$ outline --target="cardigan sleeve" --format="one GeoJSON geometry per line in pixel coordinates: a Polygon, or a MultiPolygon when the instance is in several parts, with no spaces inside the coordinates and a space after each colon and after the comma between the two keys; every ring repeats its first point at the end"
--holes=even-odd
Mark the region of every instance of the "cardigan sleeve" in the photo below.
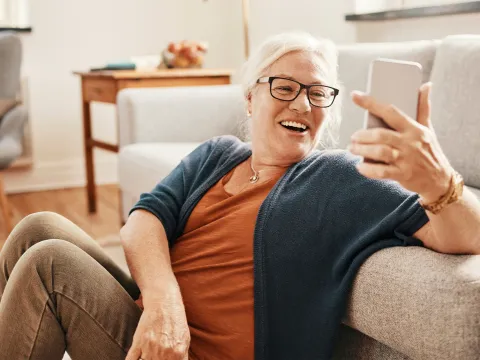
{"type": "Polygon", "coordinates": [[[347,229],[356,237],[365,238],[393,238],[398,240],[404,245],[424,246],[422,242],[412,235],[430,220],[418,201],[419,195],[403,188],[398,182],[391,180],[381,180],[368,178],[359,173],[355,166],[359,162],[359,158],[346,155],[340,159],[335,175],[341,185],[335,190],[336,195],[332,205],[341,212],[347,229]]]}

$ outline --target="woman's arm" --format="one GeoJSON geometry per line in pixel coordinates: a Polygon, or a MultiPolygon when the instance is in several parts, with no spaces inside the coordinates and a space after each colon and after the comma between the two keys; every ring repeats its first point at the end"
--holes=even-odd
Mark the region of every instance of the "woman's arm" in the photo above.
{"type": "Polygon", "coordinates": [[[165,290],[165,285],[174,290],[179,287],[171,267],[169,248],[174,240],[181,209],[187,199],[190,189],[195,183],[195,179],[204,177],[210,174],[217,162],[216,157],[212,155],[218,143],[225,148],[232,145],[234,138],[228,136],[216,137],[204,142],[184,158],[180,162],[172,171],[157,184],[153,190],[147,193],[142,193],[139,200],[130,211],[130,215],[125,226],[119,231],[129,269],[142,294],[143,302],[146,306],[149,299],[155,299],[160,300],[156,295],[165,290]]]}
{"type": "Polygon", "coordinates": [[[170,359],[187,360],[190,341],[190,334],[186,314],[179,287],[171,267],[167,236],[162,224],[156,216],[145,210],[137,209],[131,213],[125,225],[121,230],[121,238],[129,268],[134,279],[141,290],[144,308],[134,335],[132,344],[125,360],[136,360],[149,355],[159,359],[170,359]]]}
{"type": "MultiPolygon", "coordinates": [[[[393,129],[362,129],[353,134],[350,151],[355,154],[381,162],[379,163],[359,163],[357,168],[361,174],[370,178],[395,180],[404,188],[418,194],[427,204],[436,201],[447,191],[453,170],[437,139],[430,116],[430,94],[431,84],[424,84],[420,90],[418,112],[416,120],[410,118],[393,105],[383,104],[364,94],[354,92],[353,100],[358,105],[383,119],[393,129]]],[[[447,253],[480,254],[480,204],[473,194],[465,188],[463,197],[443,209],[435,215],[427,211],[430,222],[415,234],[428,247],[434,250],[447,253]]]]}
{"type": "Polygon", "coordinates": [[[177,290],[178,285],[172,270],[167,237],[163,226],[156,216],[145,210],[139,209],[131,213],[126,223],[122,228],[120,232],[120,237],[123,245],[128,266],[130,270],[131,274],[141,291],[144,304],[148,307],[148,303],[154,301],[169,288],[177,290]]]}
{"type": "Polygon", "coordinates": [[[480,254],[480,203],[472,192],[465,187],[462,198],[458,201],[448,205],[437,214],[426,211],[430,221],[413,235],[422,241],[425,246],[433,250],[444,253],[461,254],[480,254]]]}

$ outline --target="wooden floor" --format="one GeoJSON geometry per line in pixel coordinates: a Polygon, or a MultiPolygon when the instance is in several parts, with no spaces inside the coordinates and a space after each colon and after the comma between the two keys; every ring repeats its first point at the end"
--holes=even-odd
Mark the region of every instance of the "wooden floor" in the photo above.
{"type": "MultiPolygon", "coordinates": [[[[104,185],[102,186],[97,186],[97,212],[94,214],[89,214],[87,210],[87,201],[85,188],[79,188],[8,195],[8,199],[13,215],[13,221],[15,225],[25,216],[32,213],[42,211],[54,211],[66,217],[78,225],[95,239],[118,233],[121,227],[119,211],[118,185],[104,185]]],[[[8,236],[2,219],[0,219],[0,246],[8,236]]]]}

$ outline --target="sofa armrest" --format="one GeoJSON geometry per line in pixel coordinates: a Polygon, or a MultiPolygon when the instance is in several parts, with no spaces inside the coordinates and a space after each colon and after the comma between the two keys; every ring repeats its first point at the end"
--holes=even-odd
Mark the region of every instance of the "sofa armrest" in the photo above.
{"type": "Polygon", "coordinates": [[[476,359],[480,353],[480,256],[454,255],[441,254],[422,247],[395,247],[382,250],[371,256],[361,267],[354,282],[347,311],[343,322],[369,336],[414,359],[476,359]]]}
{"type": "Polygon", "coordinates": [[[7,168],[14,160],[20,156],[23,150],[23,137],[25,124],[28,120],[28,113],[26,107],[23,105],[18,105],[7,112],[0,120],[0,170],[7,168]]]}
{"type": "Polygon", "coordinates": [[[133,143],[146,142],[202,142],[217,135],[234,135],[242,138],[240,130],[240,122],[246,117],[246,113],[242,90],[239,85],[220,85],[218,86],[210,86],[125,89],[119,92],[117,99],[117,104],[119,124],[119,143],[120,147],[133,143]]]}

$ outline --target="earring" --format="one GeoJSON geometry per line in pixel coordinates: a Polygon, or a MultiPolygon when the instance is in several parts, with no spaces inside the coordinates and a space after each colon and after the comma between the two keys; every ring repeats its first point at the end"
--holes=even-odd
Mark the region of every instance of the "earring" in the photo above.
{"type": "Polygon", "coordinates": [[[251,117],[251,113],[248,109],[247,112],[247,117],[251,118],[249,117],[251,117]]]}

